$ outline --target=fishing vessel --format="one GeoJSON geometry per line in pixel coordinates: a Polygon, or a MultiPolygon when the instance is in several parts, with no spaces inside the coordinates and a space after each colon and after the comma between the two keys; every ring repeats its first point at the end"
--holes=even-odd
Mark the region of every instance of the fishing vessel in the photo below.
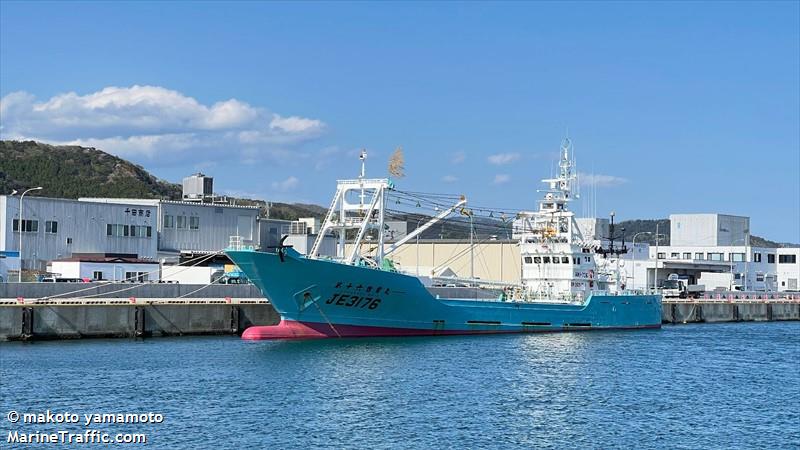
{"type": "Polygon", "coordinates": [[[543,180],[546,185],[536,211],[522,211],[516,214],[512,226],[513,238],[518,240],[521,262],[520,282],[512,283],[454,276],[418,275],[400,268],[392,260],[392,253],[439,222],[453,216],[472,218],[466,198],[460,197],[448,207],[436,207],[437,213],[404,237],[393,242],[386,238],[387,205],[391,198],[414,198],[399,191],[390,178],[370,179],[365,176],[366,152],[361,153],[361,172],[357,179],[338,180],[335,195],[311,251],[305,256],[283,243],[270,252],[257,251],[233,243],[226,253],[261,291],[281,316],[280,324],[270,326],[251,326],[241,336],[249,340],[385,336],[446,335],[543,332],[585,330],[658,328],[661,324],[661,296],[626,290],[619,274],[618,257],[626,248],[614,245],[615,234],[612,226],[608,246],[583,235],[568,204],[576,197],[576,178],[569,140],[561,146],[558,175],[543,180]],[[320,256],[323,239],[331,234],[336,238],[335,255],[320,256]]]}

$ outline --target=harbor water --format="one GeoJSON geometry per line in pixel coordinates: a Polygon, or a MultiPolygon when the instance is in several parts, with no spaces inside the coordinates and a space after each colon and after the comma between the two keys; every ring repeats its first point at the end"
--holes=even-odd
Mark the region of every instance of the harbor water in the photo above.
{"type": "Polygon", "coordinates": [[[0,343],[1,448],[17,448],[5,442],[10,432],[85,431],[84,424],[38,424],[10,423],[7,413],[71,412],[80,414],[155,413],[163,415],[162,423],[102,424],[91,427],[112,433],[131,432],[147,434],[147,448],[740,448],[799,448],[800,436],[800,322],[777,322],[667,326],[659,330],[586,332],[518,335],[246,342],[234,337],[191,337],[138,340],[130,339],[0,343]]]}

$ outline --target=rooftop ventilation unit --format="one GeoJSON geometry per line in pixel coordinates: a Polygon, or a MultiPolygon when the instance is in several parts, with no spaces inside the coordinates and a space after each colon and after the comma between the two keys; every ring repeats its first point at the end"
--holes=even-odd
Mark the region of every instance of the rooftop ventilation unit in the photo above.
{"type": "Polygon", "coordinates": [[[207,176],[200,172],[184,178],[182,183],[183,199],[185,201],[189,201],[200,202],[213,200],[213,177],[207,176]]]}

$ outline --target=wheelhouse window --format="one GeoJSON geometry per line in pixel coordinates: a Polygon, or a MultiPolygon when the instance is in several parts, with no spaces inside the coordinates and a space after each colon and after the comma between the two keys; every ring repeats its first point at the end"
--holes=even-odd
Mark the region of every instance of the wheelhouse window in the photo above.
{"type": "Polygon", "coordinates": [[[542,258],[537,256],[533,258],[534,263],[539,264],[542,262],[542,258]]]}
{"type": "Polygon", "coordinates": [[[565,264],[568,264],[570,262],[570,258],[565,256],[564,255],[561,259],[561,262],[565,264]]]}
{"type": "Polygon", "coordinates": [[[532,257],[528,256],[524,257],[525,264],[532,264],[533,261],[532,257]]]}
{"type": "Polygon", "coordinates": [[[544,256],[543,259],[543,263],[550,263],[550,257],[548,256],[544,256]]]}

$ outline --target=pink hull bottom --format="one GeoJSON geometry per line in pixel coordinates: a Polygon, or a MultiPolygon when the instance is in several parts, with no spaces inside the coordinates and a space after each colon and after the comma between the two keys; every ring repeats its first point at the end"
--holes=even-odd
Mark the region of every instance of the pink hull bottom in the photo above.
{"type": "MultiPolygon", "coordinates": [[[[251,326],[243,332],[242,339],[249,340],[294,339],[311,339],[345,337],[377,337],[410,336],[453,335],[522,333],[529,331],[461,330],[440,330],[365,326],[349,325],[331,325],[322,323],[302,322],[287,320],[281,320],[280,324],[269,326],[251,326]]],[[[651,326],[631,327],[632,328],[660,328],[660,324],[651,326]]],[[[559,331],[557,330],[538,330],[542,331],[559,331]]]]}

